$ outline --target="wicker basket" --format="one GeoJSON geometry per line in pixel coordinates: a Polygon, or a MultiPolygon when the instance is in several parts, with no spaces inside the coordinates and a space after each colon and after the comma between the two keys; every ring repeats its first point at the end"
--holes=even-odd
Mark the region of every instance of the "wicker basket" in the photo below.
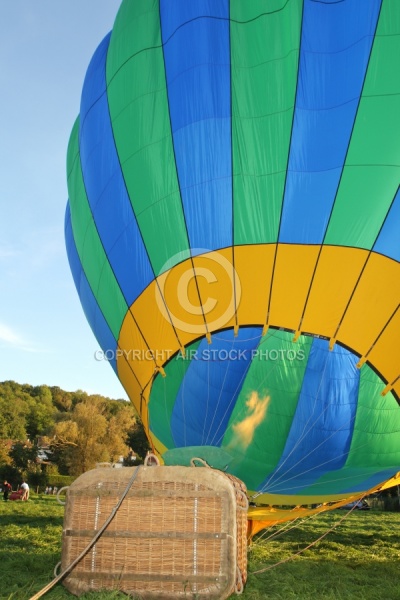
{"type": "Polygon", "coordinates": [[[91,470],[80,477],[68,488],[64,521],[61,569],[65,570],[88,545],[108,519],[121,497],[126,494],[114,517],[94,544],[63,581],[69,592],[79,595],[90,590],[117,589],[138,598],[148,599],[173,598],[196,598],[225,599],[235,592],[240,593],[247,578],[247,500],[245,484],[235,478],[210,468],[170,466],[142,466],[136,470],[132,468],[91,470]]]}

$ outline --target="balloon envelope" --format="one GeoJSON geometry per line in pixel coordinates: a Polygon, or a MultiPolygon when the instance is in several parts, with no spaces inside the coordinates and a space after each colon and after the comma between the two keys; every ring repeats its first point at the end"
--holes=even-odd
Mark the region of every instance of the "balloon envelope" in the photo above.
{"type": "Polygon", "coordinates": [[[197,451],[212,464],[235,474],[270,504],[296,504],[331,501],[370,490],[400,471],[400,391],[398,337],[400,325],[399,223],[400,219],[400,4],[395,0],[301,1],[173,0],[154,2],[123,0],[112,31],[98,47],[89,66],[83,88],[80,113],[72,131],[68,152],[68,203],[66,217],[66,243],[71,268],[84,311],[102,349],[139,412],[156,451],[167,461],[187,463],[197,451]]]}

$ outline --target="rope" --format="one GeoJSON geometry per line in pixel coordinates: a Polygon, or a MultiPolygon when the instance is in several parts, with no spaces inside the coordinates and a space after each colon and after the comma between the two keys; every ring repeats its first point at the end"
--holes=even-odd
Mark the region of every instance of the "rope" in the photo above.
{"type": "Polygon", "coordinates": [[[246,493],[242,490],[237,489],[235,490],[237,498],[239,496],[242,498],[243,506],[242,506],[237,503],[237,507],[236,505],[237,510],[245,511],[247,513],[249,506],[249,501],[246,493]]]}
{"type": "Polygon", "coordinates": [[[235,587],[235,593],[236,595],[240,595],[243,593],[244,589],[243,579],[241,571],[239,565],[237,565],[237,577],[235,587]]]}
{"type": "Polygon", "coordinates": [[[317,517],[321,513],[315,513],[303,519],[299,517],[293,521],[289,521],[283,525],[280,529],[272,531],[272,533],[267,537],[265,537],[271,529],[274,529],[275,525],[268,528],[259,536],[253,541],[253,545],[258,545],[261,541],[264,543],[270,540],[275,539],[292,530],[302,525],[309,520],[317,517]]]}
{"type": "Polygon", "coordinates": [[[121,497],[108,518],[101,528],[87,546],[71,564],[40,591],[28,600],[37,600],[40,598],[51,589],[72,570],[89,551],[94,545],[108,526],[115,516],[123,501],[137,476],[140,467],[137,466],[128,484],[121,497]]]}
{"type": "Polygon", "coordinates": [[[58,577],[59,574],[58,571],[61,566],[61,561],[59,561],[54,568],[53,575],[54,573],[54,577],[58,577]]]}
{"type": "Polygon", "coordinates": [[[274,564],[259,570],[250,572],[249,575],[253,575],[262,573],[274,568],[291,560],[305,551],[309,549],[323,539],[337,527],[341,523],[345,520],[352,511],[356,508],[356,503],[348,512],[327,531],[322,535],[304,548],[292,555],[287,558],[280,561],[274,564]]]}

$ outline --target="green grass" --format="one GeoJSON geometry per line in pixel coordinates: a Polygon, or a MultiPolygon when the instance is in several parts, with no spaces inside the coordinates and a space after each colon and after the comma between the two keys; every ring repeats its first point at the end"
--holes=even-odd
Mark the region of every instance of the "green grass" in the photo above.
{"type": "MultiPolygon", "coordinates": [[[[242,596],[243,600],[357,600],[400,599],[399,561],[400,557],[400,513],[371,511],[367,512],[353,512],[328,536],[292,560],[259,574],[252,574],[255,570],[263,569],[289,557],[317,539],[346,513],[336,510],[306,521],[277,537],[266,540],[274,530],[263,532],[255,539],[249,551],[249,579],[242,596]]],[[[29,502],[0,502],[0,600],[27,600],[53,579],[53,569],[60,560],[62,523],[64,508],[55,502],[55,497],[38,497],[33,495],[29,502]]],[[[75,598],[59,583],[43,597],[49,600],[71,600],[75,598]]],[[[82,600],[115,600],[127,597],[123,594],[108,592],[81,595],[82,600]]]]}

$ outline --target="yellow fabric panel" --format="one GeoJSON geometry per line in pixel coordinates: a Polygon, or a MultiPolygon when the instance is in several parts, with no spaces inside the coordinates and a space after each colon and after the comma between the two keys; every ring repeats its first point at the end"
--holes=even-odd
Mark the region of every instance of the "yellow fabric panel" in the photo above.
{"type": "Polygon", "coordinates": [[[165,307],[165,303],[158,287],[154,280],[143,292],[132,305],[131,310],[140,328],[142,334],[148,345],[156,354],[157,363],[161,366],[179,349],[180,343],[185,343],[180,337],[174,329],[169,315],[165,307]]]}
{"type": "Polygon", "coordinates": [[[279,244],[277,253],[270,308],[269,325],[297,330],[302,315],[311,281],[319,250],[319,246],[312,246],[279,244]]]}
{"type": "Polygon", "coordinates": [[[216,252],[211,252],[204,256],[195,257],[193,261],[187,260],[158,277],[159,287],[154,280],[132,305],[123,322],[118,342],[123,354],[118,360],[127,360],[138,378],[143,388],[147,385],[155,371],[156,366],[161,367],[183,346],[206,334],[206,329],[203,313],[209,326],[211,331],[235,325],[235,310],[232,291],[233,279],[232,248],[216,252]],[[200,308],[199,291],[203,304],[203,312],[200,308]],[[197,278],[197,286],[194,276],[195,271],[197,278]]]}
{"type": "Polygon", "coordinates": [[[270,290],[270,284],[276,244],[270,244],[268,245],[257,245],[239,246],[235,247],[235,269],[239,278],[241,287],[241,295],[238,304],[238,319],[239,325],[258,324],[263,326],[266,322],[268,306],[268,301],[270,290]]]}
{"type": "MultiPolygon", "coordinates": [[[[204,305],[203,310],[211,331],[235,325],[235,310],[232,291],[233,279],[232,249],[228,248],[218,252],[211,252],[204,256],[194,257],[193,262],[186,260],[158,278],[159,287],[154,280],[132,305],[123,322],[118,342],[121,349],[121,355],[117,357],[118,364],[122,361],[127,361],[144,389],[149,384],[157,366],[161,367],[182,347],[207,333],[199,301],[199,291],[204,305]],[[193,264],[197,277],[198,289],[194,277],[193,264]]],[[[136,406],[137,399],[132,398],[136,406]]]]}
{"type": "Polygon", "coordinates": [[[398,310],[388,326],[379,338],[369,354],[367,356],[368,361],[384,376],[388,383],[392,383],[400,374],[399,347],[400,317],[400,310],[398,310]]]}
{"type": "Polygon", "coordinates": [[[241,283],[239,277],[234,273],[232,261],[232,248],[228,248],[215,252],[211,252],[206,255],[193,257],[193,261],[197,277],[197,282],[200,295],[203,305],[203,309],[208,329],[210,332],[235,325],[235,316],[236,308],[235,303],[234,288],[236,291],[238,300],[240,301],[241,289],[241,283]]]}
{"type": "Polygon", "coordinates": [[[250,507],[248,510],[248,519],[249,523],[248,530],[248,538],[250,539],[257,533],[263,529],[282,523],[328,511],[339,507],[356,500],[360,498],[359,496],[346,499],[332,506],[322,504],[316,508],[306,508],[302,506],[297,506],[292,509],[276,509],[272,507],[250,507]]]}
{"type": "MultiPolygon", "coordinates": [[[[248,536],[250,539],[258,532],[267,527],[310,515],[338,508],[347,504],[363,498],[375,492],[383,490],[400,483],[400,471],[394,477],[379,485],[363,493],[352,495],[346,498],[342,496],[330,496],[329,503],[324,505],[325,500],[320,496],[296,496],[297,505],[289,509],[281,509],[278,505],[289,505],[293,503],[293,497],[287,496],[272,496],[265,494],[257,497],[257,502],[267,504],[269,500],[271,503],[266,506],[249,507],[248,512],[248,518],[249,522],[248,531],[248,536]],[[303,505],[318,504],[317,508],[310,508],[303,505]],[[275,509],[272,503],[277,507],[275,509]]],[[[252,497],[250,491],[248,496],[252,497]]]]}
{"type": "MultiPolygon", "coordinates": [[[[235,276],[233,268],[231,247],[182,262],[158,278],[159,286],[153,281],[132,306],[123,323],[118,344],[125,355],[117,360],[127,360],[146,392],[156,367],[161,367],[182,347],[205,335],[206,329],[199,301],[199,293],[204,305],[203,309],[210,332],[235,325],[233,297],[233,278],[236,277],[238,325],[265,324],[271,275],[275,249],[274,245],[235,246],[235,276]],[[197,286],[194,276],[193,265],[197,275],[197,286]],[[151,360],[150,348],[155,359],[151,360]]],[[[333,336],[355,286],[357,287],[336,338],[361,356],[368,351],[396,307],[400,296],[400,267],[398,263],[377,254],[371,254],[358,285],[356,283],[367,255],[364,250],[330,246],[322,249],[301,330],[318,335],[333,336]]],[[[278,246],[272,292],[269,325],[296,330],[300,323],[319,250],[318,246],[286,245],[278,246]]],[[[396,363],[396,333],[400,330],[398,314],[387,328],[367,358],[386,380],[392,383],[399,373],[396,363]]],[[[394,390],[400,394],[400,381],[395,384],[394,390]]]]}
{"type": "Polygon", "coordinates": [[[379,486],[379,490],[384,490],[394,486],[395,485],[400,485],[400,473],[399,471],[396,475],[383,484],[384,485],[379,486]]]}
{"type": "MultiPolygon", "coordinates": [[[[400,293],[400,264],[381,255],[372,254],[363,273],[337,335],[337,339],[357,352],[361,355],[366,354],[386,324],[398,304],[400,293]]],[[[390,359],[388,355],[381,364],[379,371],[385,380],[387,378],[385,362],[390,359]]],[[[383,357],[386,350],[383,344],[378,355],[383,357]]],[[[394,339],[388,330],[384,339],[394,339]]],[[[387,328],[391,330],[396,324],[392,321],[387,328]]]]}
{"type": "Polygon", "coordinates": [[[351,502],[356,501],[364,497],[364,493],[363,495],[352,496],[334,504],[321,504],[315,508],[306,507],[299,505],[291,509],[281,509],[270,506],[264,507],[249,507],[248,512],[248,538],[250,541],[252,537],[261,530],[274,525],[317,514],[341,507],[351,502]]]}
{"type": "Polygon", "coordinates": [[[249,491],[248,494],[251,501],[254,496],[254,501],[260,504],[279,506],[281,505],[286,506],[317,504],[321,504],[325,502],[338,502],[349,499],[343,494],[327,494],[326,496],[320,495],[296,495],[272,494],[255,492],[249,491]]]}
{"type": "Polygon", "coordinates": [[[151,387],[151,385],[149,385],[142,391],[141,402],[141,410],[140,414],[144,428],[147,433],[148,436],[149,434],[149,415],[148,408],[149,398],[151,387]]]}
{"type": "Polygon", "coordinates": [[[117,355],[117,364],[119,373],[120,363],[126,362],[130,365],[130,369],[133,370],[140,383],[142,389],[145,387],[155,370],[155,363],[151,357],[144,339],[130,311],[128,311],[122,325],[118,342],[120,350],[117,355]]]}
{"type": "Polygon", "coordinates": [[[322,249],[304,316],[303,322],[301,327],[302,331],[330,337],[334,335],[341,319],[358,278],[368,256],[368,251],[354,248],[325,246],[322,249]]]}
{"type": "MultiPolygon", "coordinates": [[[[206,335],[206,328],[202,312],[200,307],[200,303],[192,261],[189,259],[175,266],[171,269],[158,277],[158,282],[167,307],[179,339],[182,345],[186,345],[196,338],[206,335]]],[[[145,292],[141,295],[146,297],[146,301],[143,307],[148,314],[150,306],[154,303],[155,298],[145,292]]],[[[167,314],[163,303],[159,295],[156,300],[159,307],[158,314],[167,320],[167,314]]],[[[162,336],[167,334],[163,327],[162,336]]]]}
{"type": "Polygon", "coordinates": [[[205,336],[208,328],[209,332],[233,326],[235,322],[235,308],[233,298],[233,278],[232,249],[228,248],[217,252],[212,252],[184,261],[158,277],[159,286],[154,282],[147,288],[131,307],[132,311],[149,346],[156,351],[159,358],[164,348],[167,357],[164,363],[182,346],[186,346],[196,339],[205,336]],[[200,297],[203,306],[200,305],[200,297]]]}
{"type": "Polygon", "coordinates": [[[124,356],[119,356],[117,362],[118,376],[131,401],[134,405],[136,410],[141,417],[145,430],[148,431],[148,412],[144,402],[141,398],[142,389],[134,375],[128,361],[124,356]]]}
{"type": "Polygon", "coordinates": [[[393,386],[393,390],[397,395],[400,399],[400,378],[393,386]]]}

